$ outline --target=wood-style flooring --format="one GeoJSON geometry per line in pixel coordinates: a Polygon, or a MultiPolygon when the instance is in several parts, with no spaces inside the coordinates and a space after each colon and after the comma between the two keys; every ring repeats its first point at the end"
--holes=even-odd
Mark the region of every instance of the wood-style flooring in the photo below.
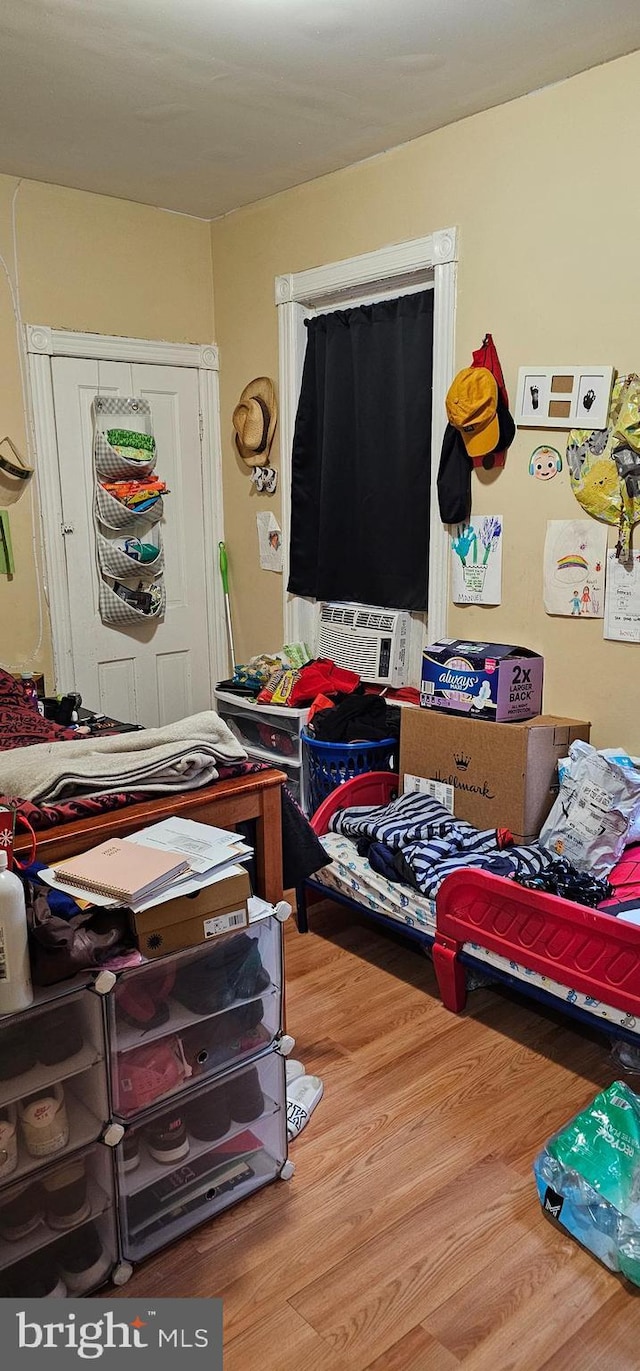
{"type": "MultiPolygon", "coordinates": [[[[301,937],[291,921],[286,927],[288,1028],[297,1037],[294,1055],[325,1080],[325,1096],[290,1152],[297,1168],[292,1181],[273,1184],[137,1268],[132,1279],[119,1293],[126,1296],[219,1295],[225,1303],[225,1371],[464,1371],[635,1371],[640,1367],[640,1296],[544,1219],[537,1200],[530,1163],[543,1141],[603,1086],[623,1074],[606,1041],[503,991],[473,991],[465,1016],[452,1016],[439,1003],[432,966],[423,954],[329,901],[313,911],[312,933],[301,937]]],[[[640,1090],[640,1077],[627,1076],[630,1087],[640,1090]]]]}

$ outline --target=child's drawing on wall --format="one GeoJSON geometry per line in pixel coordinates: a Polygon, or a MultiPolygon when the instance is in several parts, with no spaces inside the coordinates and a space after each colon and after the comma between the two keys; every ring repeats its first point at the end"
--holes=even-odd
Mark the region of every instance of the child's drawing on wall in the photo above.
{"type": "Polygon", "coordinates": [[[502,535],[503,531],[502,516],[491,515],[487,516],[473,516],[468,523],[457,527],[451,544],[452,572],[452,597],[455,603],[472,603],[494,605],[501,604],[502,535]]]}
{"type": "Polygon", "coordinates": [[[544,606],[547,613],[572,617],[601,617],[604,594],[604,567],[607,531],[592,520],[554,520],[548,522],[544,553],[543,582],[544,606]]]}

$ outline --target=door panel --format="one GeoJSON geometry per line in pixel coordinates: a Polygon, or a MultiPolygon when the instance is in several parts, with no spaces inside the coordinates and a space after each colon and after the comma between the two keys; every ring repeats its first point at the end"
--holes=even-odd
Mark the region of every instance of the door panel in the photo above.
{"type": "Polygon", "coordinates": [[[121,719],[155,726],[212,706],[205,586],[211,559],[205,552],[197,370],[188,368],[106,362],[58,357],[52,359],[52,367],[64,526],[72,530],[65,535],[75,681],[63,682],[64,689],[79,689],[86,705],[121,719]],[[157,471],[169,486],[161,526],[165,557],[166,612],[163,620],[116,628],[102,624],[98,611],[99,574],[94,541],[91,403],[96,395],[138,395],[149,400],[158,453],[157,471]]]}

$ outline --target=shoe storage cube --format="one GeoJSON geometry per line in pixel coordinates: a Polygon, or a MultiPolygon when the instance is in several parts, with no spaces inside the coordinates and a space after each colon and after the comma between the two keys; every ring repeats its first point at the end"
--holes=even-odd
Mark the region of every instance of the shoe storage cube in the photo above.
{"type": "Polygon", "coordinates": [[[102,1005],[100,998],[85,986],[72,994],[55,996],[25,1012],[0,1019],[0,1191],[39,1168],[98,1139],[108,1117],[102,1005]]]}
{"type": "Polygon", "coordinates": [[[270,917],[237,932],[230,932],[190,950],[123,972],[108,999],[112,1106],[115,1116],[125,1121],[177,1092],[268,1049],[281,1029],[282,987],[282,928],[276,917],[270,917]]]}
{"type": "Polygon", "coordinates": [[[274,1049],[248,1065],[229,1072],[202,1087],[184,1092],[172,1105],[148,1111],[144,1118],[129,1126],[116,1149],[122,1254],[129,1261],[139,1260],[278,1177],[287,1156],[285,1061],[274,1049]]]}
{"type": "Polygon", "coordinates": [[[116,1259],[114,1167],[112,1151],[100,1142],[46,1167],[19,1183],[4,1186],[0,1192],[0,1295],[77,1294],[96,1288],[108,1278],[116,1259]],[[65,1289],[57,1288],[61,1280],[65,1289]]]}

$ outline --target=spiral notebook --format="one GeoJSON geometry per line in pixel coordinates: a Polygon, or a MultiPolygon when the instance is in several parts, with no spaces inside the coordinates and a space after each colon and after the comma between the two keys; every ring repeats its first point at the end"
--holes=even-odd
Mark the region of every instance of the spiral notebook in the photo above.
{"type": "Polygon", "coordinates": [[[126,904],[140,901],[165,888],[177,878],[190,870],[189,863],[181,853],[137,845],[114,837],[88,851],[58,864],[53,869],[55,876],[68,885],[93,893],[109,896],[126,904]]]}

